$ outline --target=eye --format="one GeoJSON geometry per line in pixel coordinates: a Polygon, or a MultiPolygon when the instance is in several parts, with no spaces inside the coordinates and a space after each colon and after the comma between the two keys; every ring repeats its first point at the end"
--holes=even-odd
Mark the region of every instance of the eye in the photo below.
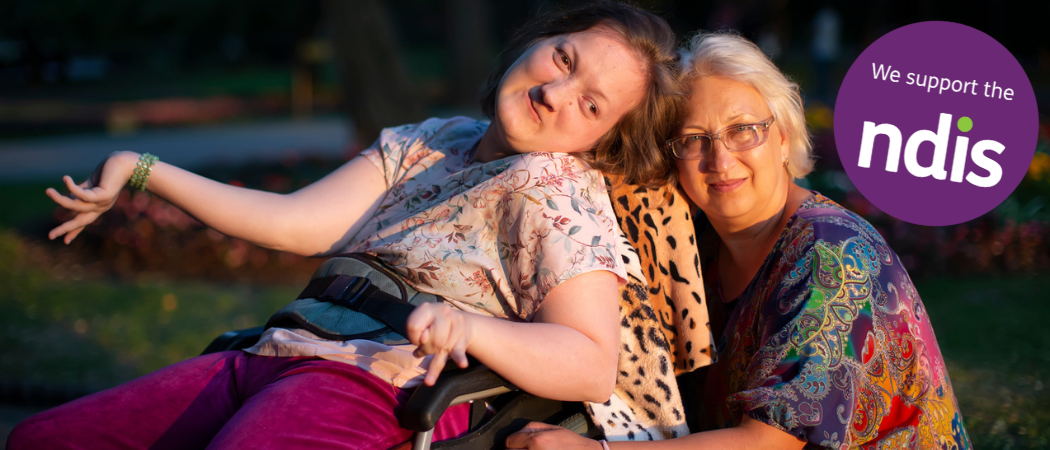
{"type": "Polygon", "coordinates": [[[595,104],[591,102],[588,102],[588,108],[590,111],[592,115],[597,115],[597,108],[595,104]]]}
{"type": "Polygon", "coordinates": [[[571,61],[565,52],[558,50],[560,61],[567,67],[571,67],[571,61]]]}

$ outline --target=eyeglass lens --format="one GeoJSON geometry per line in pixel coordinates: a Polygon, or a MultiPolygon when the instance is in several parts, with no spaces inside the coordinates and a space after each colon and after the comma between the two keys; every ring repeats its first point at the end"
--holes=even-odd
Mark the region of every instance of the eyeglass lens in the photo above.
{"type": "MultiPolygon", "coordinates": [[[[719,136],[730,151],[744,150],[759,145],[761,137],[757,125],[747,125],[727,129],[719,136]]],[[[713,150],[714,140],[710,135],[695,135],[679,140],[674,143],[676,153],[682,157],[699,157],[713,150]]]]}

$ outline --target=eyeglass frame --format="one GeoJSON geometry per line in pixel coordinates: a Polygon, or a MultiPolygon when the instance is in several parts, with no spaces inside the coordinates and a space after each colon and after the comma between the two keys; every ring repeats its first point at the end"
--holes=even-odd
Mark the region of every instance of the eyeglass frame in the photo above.
{"type": "Polygon", "coordinates": [[[738,124],[729,125],[725,127],[713,134],[709,133],[695,133],[678,136],[666,141],[665,145],[670,152],[673,158],[683,160],[698,160],[703,158],[703,156],[696,158],[686,158],[680,157],[675,153],[674,146],[674,142],[688,138],[700,136],[705,136],[711,139],[713,149],[716,141],[721,141],[726,150],[732,153],[749,150],[757,147],[768,141],[769,129],[775,120],[775,116],[771,116],[770,118],[762,122],[738,124]],[[722,136],[727,130],[738,127],[747,127],[749,126],[762,126],[765,133],[757,143],[747,148],[732,149],[722,136]]]}

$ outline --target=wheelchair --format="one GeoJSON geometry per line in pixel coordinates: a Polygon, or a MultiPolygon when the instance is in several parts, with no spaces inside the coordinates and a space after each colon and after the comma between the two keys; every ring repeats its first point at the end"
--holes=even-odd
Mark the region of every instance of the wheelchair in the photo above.
{"type": "MultiPolygon", "coordinates": [[[[411,450],[446,449],[485,450],[492,449],[504,449],[506,437],[522,428],[529,422],[536,421],[559,425],[591,438],[600,438],[601,430],[591,423],[582,403],[550,400],[522,391],[499,375],[472,360],[469,368],[461,369],[451,364],[446,368],[434,386],[421,385],[415,389],[406,405],[398,414],[401,427],[414,431],[411,450]],[[469,431],[463,437],[432,443],[433,430],[439,418],[448,407],[470,402],[469,431]]],[[[214,339],[201,354],[248,348],[255,344],[265,329],[261,327],[226,332],[214,339]]],[[[403,444],[395,448],[407,448],[403,444]]]]}

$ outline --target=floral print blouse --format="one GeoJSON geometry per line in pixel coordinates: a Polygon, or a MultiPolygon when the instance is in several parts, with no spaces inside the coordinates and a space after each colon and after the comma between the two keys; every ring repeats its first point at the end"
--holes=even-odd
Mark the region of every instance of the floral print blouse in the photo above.
{"type": "MultiPolygon", "coordinates": [[[[718,362],[707,373],[699,422],[703,429],[738,425],[744,414],[808,441],[807,448],[861,449],[966,449],[971,447],[935,336],[921,299],[896,254],[868,222],[818,193],[796,211],[758,273],[738,298],[724,305],[732,310],[727,313],[718,362]]],[[[716,277],[710,277],[709,298],[719,299],[716,277]]],[[[705,238],[715,234],[707,228],[705,238]]]]}
{"type": "Polygon", "coordinates": [[[601,174],[569,154],[525,153],[482,164],[472,162],[475,146],[489,124],[462,117],[450,119],[437,119],[383,130],[377,142],[362,154],[382,171],[389,190],[376,212],[343,251],[375,253],[417,289],[443,296],[452,306],[496,317],[530,321],[547,294],[560,283],[582,273],[607,269],[624,281],[627,275],[615,247],[616,221],[601,174]]]}

